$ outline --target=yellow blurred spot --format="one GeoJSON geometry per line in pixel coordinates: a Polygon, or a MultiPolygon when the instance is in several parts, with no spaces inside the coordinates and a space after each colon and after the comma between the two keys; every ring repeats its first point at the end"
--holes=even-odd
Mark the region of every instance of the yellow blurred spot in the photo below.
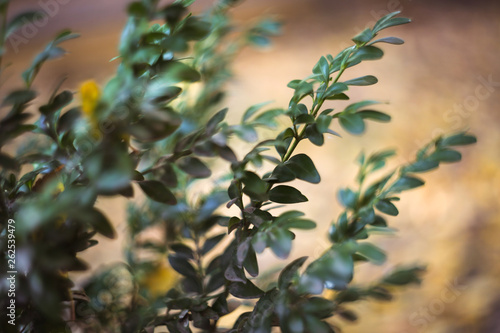
{"type": "Polygon", "coordinates": [[[139,282],[140,286],[147,289],[153,297],[162,296],[176,284],[178,276],[176,272],[164,262],[159,264],[152,270],[145,275],[139,282]]]}
{"type": "Polygon", "coordinates": [[[336,292],[332,290],[328,289],[325,289],[323,293],[323,297],[327,299],[332,300],[335,298],[336,294],[336,292]]]}
{"type": "Polygon", "coordinates": [[[93,80],[89,80],[82,83],[80,87],[80,92],[82,104],[82,109],[84,113],[90,120],[95,122],[96,118],[95,111],[99,101],[101,94],[100,89],[97,83],[93,80]]]}

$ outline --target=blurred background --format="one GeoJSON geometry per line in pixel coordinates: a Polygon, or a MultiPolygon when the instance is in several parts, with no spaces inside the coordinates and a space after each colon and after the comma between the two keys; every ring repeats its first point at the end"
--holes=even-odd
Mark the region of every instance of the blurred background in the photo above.
{"type": "MultiPolygon", "coordinates": [[[[409,288],[397,293],[397,299],[389,303],[361,302],[352,308],[360,314],[359,322],[342,325],[347,333],[366,332],[403,333],[424,332],[449,333],[500,332],[500,130],[500,60],[500,1],[354,0],[247,0],[233,10],[235,18],[243,23],[254,21],[262,15],[273,15],[284,23],[283,35],[274,40],[272,47],[264,50],[246,49],[237,60],[234,68],[235,76],[228,87],[227,105],[235,122],[247,107],[258,102],[273,101],[272,107],[286,106],[292,92],[286,85],[290,80],[307,76],[321,55],[337,53],[349,44],[351,38],[385,14],[398,9],[413,20],[411,24],[390,29],[381,35],[392,34],[407,41],[403,46],[381,45],[386,54],[381,61],[364,63],[345,73],[344,79],[370,74],[378,77],[379,82],[376,86],[351,88],[351,100],[376,99],[387,103],[379,106],[380,110],[391,114],[393,121],[389,124],[370,123],[364,136],[330,137],[321,149],[306,143],[302,147],[314,160],[323,180],[319,185],[301,184],[301,190],[311,201],[298,207],[319,224],[317,230],[299,233],[290,259],[305,255],[316,257],[327,247],[326,233],[330,222],[336,218],[341,209],[336,198],[337,189],[352,184],[357,170],[355,160],[361,150],[368,152],[389,147],[397,149],[399,155],[393,165],[409,161],[418,149],[434,137],[446,132],[468,129],[478,136],[478,144],[463,149],[463,161],[424,175],[427,186],[404,194],[399,205],[400,215],[388,222],[399,231],[396,237],[377,237],[373,240],[389,253],[389,262],[381,267],[360,266],[359,282],[381,276],[393,266],[403,263],[422,263],[429,267],[422,286],[409,288]]],[[[64,59],[46,64],[35,84],[37,89],[48,91],[67,75],[66,87],[76,90],[82,81],[93,78],[104,84],[114,71],[117,63],[108,61],[117,55],[117,44],[125,19],[126,0],[25,0],[14,1],[12,14],[27,8],[47,11],[48,19],[31,31],[19,35],[21,39],[11,39],[6,63],[12,63],[4,75],[8,82],[2,82],[2,93],[21,84],[19,75],[45,43],[61,29],[69,28],[83,36],[64,45],[71,52],[64,59]]],[[[95,267],[122,259],[123,237],[116,240],[101,240],[101,245],[88,250],[83,257],[95,267]]],[[[111,217],[120,233],[125,225],[124,201],[120,199],[100,199],[99,206],[111,217]]],[[[268,267],[284,264],[266,252],[262,257],[268,267]]],[[[209,6],[212,1],[200,0],[192,7],[195,13],[209,6]]]]}

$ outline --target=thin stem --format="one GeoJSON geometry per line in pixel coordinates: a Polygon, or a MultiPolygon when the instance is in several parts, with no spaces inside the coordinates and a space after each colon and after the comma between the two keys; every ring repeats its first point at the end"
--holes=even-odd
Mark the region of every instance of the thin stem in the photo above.
{"type": "MultiPolygon", "coordinates": [[[[196,264],[198,267],[198,273],[201,279],[203,279],[205,274],[204,273],[202,263],[202,256],[201,249],[199,243],[200,242],[199,237],[196,233],[193,233],[193,237],[195,245],[196,251],[196,259],[195,257],[196,264]]],[[[204,287],[202,283],[202,294],[204,291],[204,287]]]]}
{"type": "MultiPolygon", "coordinates": [[[[283,157],[282,162],[286,162],[291,156],[300,141],[304,138],[306,129],[306,124],[302,129],[300,133],[295,137],[289,148],[287,152],[283,157]]],[[[317,97],[313,102],[313,109],[311,114],[315,118],[323,105],[326,99],[323,97],[319,98],[317,97]]],[[[332,82],[332,84],[337,83],[341,76],[344,72],[347,67],[344,61],[336,77],[332,82]]],[[[326,85],[324,89],[326,90],[329,86],[329,82],[325,82],[326,85]]],[[[346,57],[347,58],[352,54],[352,50],[346,57]]],[[[357,46],[354,48],[356,49],[359,47],[357,46]]]]}

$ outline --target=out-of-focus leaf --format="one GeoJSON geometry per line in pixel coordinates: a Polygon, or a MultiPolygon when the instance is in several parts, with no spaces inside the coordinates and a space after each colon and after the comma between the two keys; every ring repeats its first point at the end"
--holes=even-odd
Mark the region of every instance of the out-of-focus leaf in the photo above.
{"type": "Polygon", "coordinates": [[[85,220],[99,233],[108,238],[112,239],[116,237],[116,233],[114,228],[112,224],[102,212],[95,208],[85,211],[83,215],[85,220]]]}
{"type": "Polygon", "coordinates": [[[399,192],[408,190],[421,186],[425,184],[425,182],[418,178],[409,176],[404,176],[399,179],[391,186],[390,190],[393,192],[399,192]]]}
{"type": "Polygon", "coordinates": [[[268,243],[272,250],[279,258],[286,259],[289,255],[292,245],[293,235],[290,231],[280,228],[274,228],[269,232],[268,239],[268,243]]]}
{"type": "Polygon", "coordinates": [[[353,134],[354,134],[358,135],[363,133],[365,129],[365,124],[362,117],[360,115],[356,114],[347,113],[343,113],[339,115],[339,121],[341,126],[347,131],[353,134]]]}
{"type": "Polygon", "coordinates": [[[210,238],[206,239],[201,250],[201,253],[204,254],[208,253],[211,250],[226,236],[226,233],[223,233],[210,238]]]}
{"type": "Polygon", "coordinates": [[[193,157],[187,156],[189,157],[182,158],[178,163],[178,167],[190,175],[196,178],[206,178],[211,176],[211,171],[199,158],[193,157]]]}
{"type": "Polygon", "coordinates": [[[391,116],[381,112],[372,110],[363,110],[356,113],[356,114],[360,116],[364,119],[367,119],[380,122],[388,122],[391,120],[391,116]]]}
{"type": "Polygon", "coordinates": [[[399,212],[395,205],[390,201],[386,199],[382,199],[384,200],[380,200],[375,206],[378,210],[388,215],[392,216],[396,216],[400,213],[399,212]]]}
{"type": "Polygon", "coordinates": [[[468,134],[464,133],[460,133],[448,136],[443,138],[439,141],[439,145],[444,146],[457,146],[473,144],[477,142],[477,140],[475,136],[468,134]]]}
{"type": "Polygon", "coordinates": [[[159,181],[153,180],[145,180],[143,181],[139,181],[137,182],[146,195],[151,199],[158,202],[167,204],[174,205],[178,202],[173,194],[164,184],[159,181]]]}
{"type": "Polygon", "coordinates": [[[172,268],[182,275],[188,277],[197,278],[197,274],[194,268],[190,263],[189,261],[184,258],[173,255],[169,255],[168,258],[170,264],[172,268]]]}
{"type": "Polygon", "coordinates": [[[382,264],[386,261],[387,257],[384,251],[372,244],[367,242],[361,242],[363,243],[358,243],[357,248],[357,252],[362,255],[362,256],[367,258],[374,263],[378,265],[382,264]]]}
{"type": "Polygon", "coordinates": [[[431,154],[428,158],[430,160],[439,162],[450,163],[456,162],[461,160],[462,156],[460,152],[454,150],[448,149],[439,149],[441,150],[437,150],[431,154]]]}

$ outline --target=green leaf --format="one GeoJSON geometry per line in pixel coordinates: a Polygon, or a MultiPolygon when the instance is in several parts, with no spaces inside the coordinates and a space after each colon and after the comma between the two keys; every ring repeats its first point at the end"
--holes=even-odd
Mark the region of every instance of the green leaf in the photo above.
{"type": "Polygon", "coordinates": [[[18,170],[20,166],[16,159],[8,155],[1,152],[0,153],[0,166],[5,170],[18,170]]]}
{"type": "Polygon", "coordinates": [[[341,203],[347,208],[355,209],[354,208],[357,202],[357,194],[350,189],[348,188],[344,188],[346,189],[340,189],[338,192],[338,196],[341,203]]]}
{"type": "Polygon", "coordinates": [[[369,45],[374,45],[372,44],[383,42],[383,43],[387,43],[395,45],[399,45],[404,44],[404,40],[401,39],[396,37],[386,37],[384,38],[378,39],[370,43],[369,45]]]}
{"type": "Polygon", "coordinates": [[[308,114],[301,114],[297,116],[294,121],[294,124],[308,124],[315,123],[315,119],[312,115],[308,114]]]}
{"type": "Polygon", "coordinates": [[[171,250],[175,252],[175,256],[178,257],[188,259],[194,259],[194,252],[191,248],[184,244],[180,243],[172,243],[174,244],[170,244],[170,246],[171,250]]]}
{"type": "Polygon", "coordinates": [[[473,144],[477,142],[477,141],[476,137],[472,135],[468,135],[465,133],[459,133],[454,135],[453,135],[442,138],[439,142],[440,147],[441,146],[457,146],[473,144]]]}
{"type": "Polygon", "coordinates": [[[72,108],[66,112],[60,117],[57,125],[57,129],[59,134],[69,132],[73,127],[81,116],[81,113],[79,108],[72,108]]]}
{"type": "Polygon", "coordinates": [[[348,64],[353,65],[358,63],[362,61],[373,60],[377,60],[383,57],[384,54],[382,50],[374,46],[364,46],[354,51],[348,62],[348,64]]]}
{"type": "Polygon", "coordinates": [[[379,27],[384,24],[389,20],[397,15],[401,13],[401,11],[395,11],[385,15],[378,20],[375,24],[373,29],[374,33],[376,33],[381,30],[383,30],[379,27]]]}
{"type": "Polygon", "coordinates": [[[290,231],[280,228],[273,228],[268,234],[268,244],[277,257],[282,259],[286,259],[289,255],[291,250],[292,245],[292,241],[294,237],[290,231]]]}
{"type": "Polygon", "coordinates": [[[349,80],[344,82],[346,85],[359,86],[366,86],[375,84],[379,81],[378,80],[375,76],[369,75],[365,75],[367,76],[364,76],[349,80]]]}
{"type": "Polygon", "coordinates": [[[297,79],[291,81],[287,84],[287,88],[288,87],[292,89],[297,89],[297,88],[302,81],[303,80],[297,79]]]}
{"type": "Polygon", "coordinates": [[[236,250],[236,258],[237,260],[236,265],[240,268],[242,264],[246,258],[251,248],[250,246],[251,238],[250,236],[239,243],[236,250]]]}
{"type": "Polygon", "coordinates": [[[280,185],[273,188],[269,193],[269,200],[278,203],[285,203],[283,204],[296,203],[304,202],[309,201],[300,191],[293,187],[284,185],[280,185]]]}
{"type": "Polygon", "coordinates": [[[206,37],[210,33],[211,29],[211,24],[199,18],[199,17],[192,16],[188,17],[179,33],[184,38],[188,40],[200,40],[206,37]]]}
{"type": "Polygon", "coordinates": [[[377,265],[381,265],[386,261],[387,257],[384,251],[372,244],[367,242],[361,242],[363,243],[358,243],[357,248],[357,253],[368,259],[372,262],[377,265]]]}
{"type": "Polygon", "coordinates": [[[288,169],[292,171],[296,178],[312,183],[316,184],[320,182],[321,180],[320,176],[313,162],[310,157],[304,154],[298,154],[291,157],[285,164],[288,169]]]}
{"type": "Polygon", "coordinates": [[[385,288],[379,286],[375,286],[367,290],[367,295],[377,300],[384,301],[389,301],[393,299],[393,298],[390,292],[385,288]]]}
{"type": "Polygon", "coordinates": [[[229,281],[245,283],[246,281],[247,280],[243,269],[235,264],[236,263],[231,263],[226,269],[224,272],[224,277],[229,281]]]}
{"type": "Polygon", "coordinates": [[[345,113],[341,113],[339,116],[339,122],[342,127],[347,131],[353,134],[358,135],[363,133],[365,129],[365,124],[362,117],[361,116],[357,114],[345,113]]]}
{"type": "Polygon", "coordinates": [[[7,25],[6,32],[4,38],[8,39],[10,35],[28,23],[32,23],[36,20],[48,19],[45,12],[39,11],[29,11],[16,15],[7,25]]]}
{"type": "Polygon", "coordinates": [[[242,124],[244,125],[238,125],[233,127],[235,134],[240,138],[245,141],[250,142],[254,142],[258,139],[258,135],[256,130],[254,126],[252,125],[242,124]]]}
{"type": "Polygon", "coordinates": [[[37,95],[36,91],[30,90],[16,90],[10,93],[5,97],[1,106],[18,105],[22,105],[27,103],[33,100],[37,95]]]}
{"type": "Polygon", "coordinates": [[[148,88],[144,97],[147,100],[151,101],[152,104],[157,105],[161,107],[169,102],[179,96],[182,91],[182,89],[176,86],[164,86],[159,79],[157,83],[152,83],[148,88]]]}
{"type": "Polygon", "coordinates": [[[407,172],[413,172],[415,173],[428,171],[436,168],[439,166],[439,162],[434,160],[431,160],[426,159],[422,160],[419,160],[405,167],[404,166],[404,171],[407,172]]]}
{"type": "Polygon", "coordinates": [[[293,100],[297,102],[299,101],[306,96],[312,94],[313,92],[313,85],[310,83],[306,81],[300,81],[296,86],[294,94],[293,100]]]}
{"type": "Polygon", "coordinates": [[[56,45],[61,43],[62,42],[77,38],[79,37],[79,35],[71,32],[70,30],[64,30],[56,36],[57,37],[53,40],[53,44],[56,45]]]}
{"type": "Polygon", "coordinates": [[[306,130],[306,135],[310,142],[317,146],[322,146],[324,143],[324,138],[323,134],[319,131],[316,124],[314,123],[315,124],[311,124],[307,125],[306,130]]]}
{"type": "Polygon", "coordinates": [[[187,277],[191,277],[197,279],[197,275],[196,271],[186,258],[181,257],[174,255],[169,255],[168,258],[170,264],[173,269],[182,275],[187,277]]]}
{"type": "Polygon", "coordinates": [[[317,128],[320,133],[327,133],[329,129],[329,127],[333,118],[332,116],[324,114],[320,114],[317,118],[316,120],[316,124],[317,128]]]}
{"type": "Polygon", "coordinates": [[[409,176],[404,176],[400,178],[390,187],[390,192],[399,192],[408,190],[421,186],[425,184],[425,182],[418,178],[409,176]]]}
{"type": "Polygon", "coordinates": [[[142,181],[137,182],[146,195],[152,200],[170,205],[174,205],[178,202],[173,194],[162,182],[154,180],[146,180],[142,181]]]}
{"type": "Polygon", "coordinates": [[[339,316],[348,321],[353,322],[357,321],[358,317],[355,312],[351,311],[353,310],[342,309],[341,310],[337,312],[339,316]]]}
{"type": "Polygon", "coordinates": [[[253,247],[256,252],[260,254],[261,253],[267,248],[267,244],[268,238],[266,233],[262,232],[257,232],[252,238],[251,242],[253,247]]]}
{"type": "Polygon", "coordinates": [[[410,19],[401,17],[394,17],[385,20],[381,22],[382,21],[378,21],[373,30],[375,33],[387,28],[394,26],[410,23],[411,21],[410,19]]]}
{"type": "Polygon", "coordinates": [[[50,115],[66,106],[73,100],[73,93],[67,90],[66,90],[55,96],[53,100],[48,104],[40,107],[39,109],[41,113],[47,116],[50,115]]]}
{"type": "Polygon", "coordinates": [[[382,283],[399,286],[410,284],[420,284],[421,280],[421,275],[425,272],[425,268],[420,266],[415,267],[402,267],[397,269],[391,273],[382,280],[382,283]]]}
{"type": "Polygon", "coordinates": [[[380,200],[375,206],[381,212],[391,216],[397,216],[399,213],[398,209],[396,207],[392,202],[387,199],[382,199],[384,200],[380,200]]]}
{"type": "Polygon", "coordinates": [[[61,32],[51,43],[49,43],[46,47],[41,53],[37,55],[31,65],[27,70],[22,73],[22,76],[27,86],[31,86],[32,83],[44,63],[49,60],[55,59],[61,57],[66,54],[65,50],[57,46],[59,43],[78,37],[78,35],[72,33],[68,30],[61,32]]]}
{"type": "Polygon", "coordinates": [[[243,263],[243,266],[249,274],[253,277],[254,277],[258,276],[259,272],[258,262],[257,259],[256,254],[253,248],[251,246],[248,250],[248,253],[243,263]]]}
{"type": "Polygon", "coordinates": [[[234,282],[230,284],[228,289],[229,293],[235,297],[243,299],[252,299],[261,297],[265,293],[261,289],[256,286],[249,280],[247,280],[246,283],[234,282]]]}
{"type": "Polygon", "coordinates": [[[206,239],[201,250],[201,254],[205,254],[212,250],[226,235],[226,233],[222,233],[222,234],[217,235],[210,238],[206,239]]]}
{"type": "Polygon", "coordinates": [[[275,147],[281,158],[283,158],[286,153],[291,141],[292,140],[294,136],[294,132],[291,128],[287,128],[278,135],[276,139],[279,144],[276,144],[275,147]]]}
{"type": "Polygon", "coordinates": [[[254,125],[258,125],[265,126],[271,128],[275,128],[277,125],[276,118],[280,115],[284,114],[284,110],[279,108],[274,108],[261,113],[254,118],[252,122],[254,125]]]}
{"type": "Polygon", "coordinates": [[[228,223],[228,234],[230,233],[237,228],[240,224],[241,220],[239,218],[235,217],[231,217],[228,223]]]}
{"type": "Polygon", "coordinates": [[[199,81],[201,77],[199,72],[193,68],[181,62],[177,61],[171,61],[164,69],[165,73],[164,74],[166,79],[170,80],[170,83],[174,83],[186,81],[187,82],[194,82],[199,81]]]}
{"type": "Polygon", "coordinates": [[[327,60],[324,56],[322,56],[319,61],[317,65],[319,70],[319,74],[321,74],[324,82],[328,82],[329,80],[329,64],[327,60]]]}
{"type": "Polygon", "coordinates": [[[328,87],[324,93],[324,97],[327,99],[341,99],[337,97],[340,95],[339,94],[349,89],[346,83],[342,82],[336,82],[328,87]]]}
{"type": "Polygon", "coordinates": [[[137,1],[138,2],[133,2],[128,6],[127,11],[128,15],[134,17],[147,17],[148,13],[148,11],[146,7],[141,3],[137,1]]]}
{"type": "Polygon", "coordinates": [[[195,178],[207,178],[211,176],[211,170],[199,159],[195,157],[188,157],[181,158],[178,163],[179,168],[191,176],[195,178]]]}
{"type": "Polygon", "coordinates": [[[282,226],[288,229],[292,229],[311,230],[315,228],[316,228],[316,223],[310,220],[306,219],[294,219],[284,223],[283,224],[282,226]]]}
{"type": "Polygon", "coordinates": [[[129,130],[130,134],[140,141],[145,142],[154,142],[166,138],[178,129],[182,121],[179,115],[169,108],[168,109],[158,110],[150,110],[146,112],[143,112],[142,117],[136,122],[130,125],[129,130]]]}
{"type": "Polygon", "coordinates": [[[348,100],[350,99],[349,96],[344,93],[339,93],[341,94],[336,94],[329,96],[328,96],[327,100],[348,100]]]}
{"type": "Polygon", "coordinates": [[[267,182],[263,181],[258,175],[250,171],[246,171],[242,180],[242,181],[245,186],[242,191],[251,198],[258,201],[263,201],[267,200],[267,194],[268,186],[267,182]]]}
{"type": "MultiPolygon", "coordinates": [[[[84,161],[84,170],[87,176],[95,185],[98,191],[102,194],[114,195],[128,187],[132,178],[133,172],[133,167],[130,158],[127,153],[121,147],[110,145],[109,146],[101,147],[90,154],[84,161]]],[[[79,150],[79,146],[75,147],[79,150]]]]}
{"type": "Polygon", "coordinates": [[[212,134],[216,129],[218,124],[222,122],[224,119],[227,113],[228,109],[224,108],[216,113],[215,115],[211,117],[206,126],[206,130],[208,134],[212,134]]]}
{"type": "Polygon", "coordinates": [[[244,123],[248,121],[254,114],[265,106],[271,103],[269,100],[268,102],[264,102],[262,103],[256,104],[248,108],[244,113],[242,117],[241,123],[244,123]]]}
{"type": "MultiPolygon", "coordinates": [[[[316,297],[312,296],[314,297],[309,298],[307,303],[303,304],[303,311],[308,314],[312,314],[318,318],[325,318],[329,317],[333,315],[333,311],[337,309],[338,303],[328,299],[321,297],[316,297]]],[[[330,332],[329,330],[325,332],[330,332]]],[[[316,332],[318,331],[313,331],[316,332]]]]}
{"type": "Polygon", "coordinates": [[[431,154],[428,158],[429,160],[433,161],[449,163],[460,161],[462,157],[461,153],[457,151],[449,149],[440,149],[442,150],[437,150],[431,154]]]}
{"type": "Polygon", "coordinates": [[[374,37],[374,33],[372,32],[370,28],[366,28],[366,29],[357,35],[353,38],[351,39],[357,44],[363,44],[368,42],[374,37]]]}
{"type": "Polygon", "coordinates": [[[112,239],[116,238],[116,233],[114,227],[104,214],[96,208],[94,208],[85,211],[83,215],[88,222],[97,232],[106,237],[112,239]]]}
{"type": "Polygon", "coordinates": [[[308,329],[307,332],[324,333],[330,333],[332,332],[332,328],[326,323],[313,316],[306,316],[305,318],[306,324],[308,329]]]}
{"type": "Polygon", "coordinates": [[[281,183],[291,181],[295,179],[296,177],[294,172],[290,169],[288,167],[286,164],[278,164],[273,171],[270,177],[271,178],[265,179],[276,183],[281,183]]]}
{"type": "Polygon", "coordinates": [[[290,210],[292,211],[288,211],[284,212],[274,219],[274,224],[280,225],[284,222],[295,219],[301,217],[305,215],[305,213],[300,211],[294,210],[290,210]]]}
{"type": "Polygon", "coordinates": [[[391,149],[387,149],[371,154],[369,157],[367,161],[368,164],[375,164],[380,161],[384,161],[393,156],[395,156],[396,153],[395,150],[391,149]]]}
{"type": "Polygon", "coordinates": [[[390,121],[391,120],[391,116],[387,114],[378,111],[370,110],[363,110],[356,113],[364,119],[367,119],[385,123],[390,121]]]}
{"type": "MultiPolygon", "coordinates": [[[[344,245],[334,247],[330,249],[323,255],[308,266],[304,274],[302,275],[300,283],[307,289],[313,288],[319,290],[318,286],[314,286],[318,283],[313,283],[315,278],[320,281],[329,289],[340,290],[345,289],[352,279],[353,275],[354,264],[351,251],[344,245]]],[[[311,293],[318,290],[309,290],[311,293]]]]}
{"type": "Polygon", "coordinates": [[[349,105],[345,108],[344,112],[351,113],[353,113],[358,110],[364,107],[369,105],[380,104],[380,102],[372,100],[365,100],[359,102],[353,103],[349,105]]]}

